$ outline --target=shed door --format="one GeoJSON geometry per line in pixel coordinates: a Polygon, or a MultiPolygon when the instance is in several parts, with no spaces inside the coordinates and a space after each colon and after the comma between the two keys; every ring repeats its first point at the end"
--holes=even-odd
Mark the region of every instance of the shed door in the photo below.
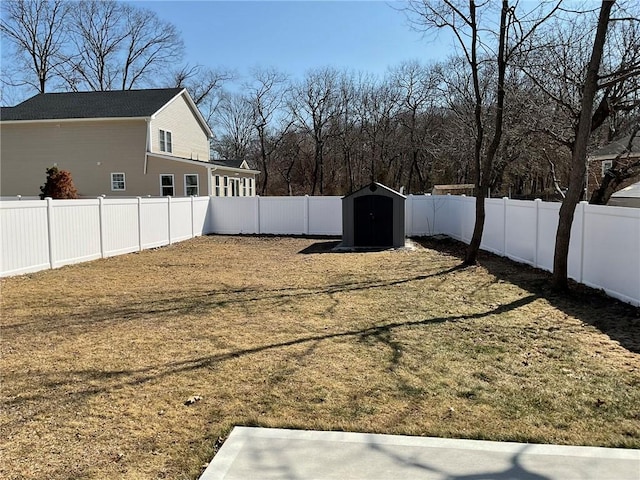
{"type": "Polygon", "coordinates": [[[377,195],[366,195],[354,199],[354,246],[381,247],[393,246],[393,199],[389,197],[377,195]]]}

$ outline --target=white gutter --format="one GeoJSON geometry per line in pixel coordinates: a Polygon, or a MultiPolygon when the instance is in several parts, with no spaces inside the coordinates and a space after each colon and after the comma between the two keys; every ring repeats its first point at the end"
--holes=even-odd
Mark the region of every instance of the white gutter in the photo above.
{"type": "Polygon", "coordinates": [[[215,164],[215,162],[211,162],[218,168],[216,169],[227,171],[234,173],[245,173],[258,174],[261,172],[258,170],[247,169],[241,168],[229,167],[222,165],[215,164]]]}
{"type": "Polygon", "coordinates": [[[5,124],[22,124],[45,123],[59,123],[82,122],[118,121],[125,121],[146,120],[150,117],[104,117],[102,118],[73,118],[51,119],[20,120],[0,120],[0,123],[5,124]]]}

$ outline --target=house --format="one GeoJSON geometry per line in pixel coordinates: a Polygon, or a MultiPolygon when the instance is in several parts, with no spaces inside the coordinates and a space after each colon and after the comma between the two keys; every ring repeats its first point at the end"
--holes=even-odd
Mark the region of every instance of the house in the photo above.
{"type": "Polygon", "coordinates": [[[449,194],[454,195],[466,195],[473,196],[474,192],[475,184],[454,184],[452,185],[434,185],[432,191],[432,195],[445,195],[449,194]]]}
{"type": "MultiPolygon", "coordinates": [[[[615,160],[617,159],[619,168],[639,161],[640,157],[640,134],[634,137],[631,143],[631,150],[627,150],[631,139],[630,135],[608,144],[589,155],[588,160],[587,190],[586,195],[587,200],[594,191],[599,188],[608,170],[612,168],[615,160]]],[[[637,181],[637,176],[626,180],[616,188],[623,188],[637,181]]]]}
{"type": "Polygon", "coordinates": [[[46,169],[53,166],[70,171],[80,197],[113,196],[189,196],[193,195],[254,196],[257,171],[250,168],[245,162],[223,161],[210,161],[210,140],[212,132],[187,91],[181,88],[118,91],[55,93],[39,94],[14,107],[3,107],[0,112],[0,196],[37,196],[45,181],[46,169]]]}

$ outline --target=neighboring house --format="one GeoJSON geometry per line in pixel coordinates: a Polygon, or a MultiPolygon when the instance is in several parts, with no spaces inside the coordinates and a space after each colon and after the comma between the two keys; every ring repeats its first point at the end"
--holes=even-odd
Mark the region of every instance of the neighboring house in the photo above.
{"type": "Polygon", "coordinates": [[[474,192],[475,184],[453,184],[451,185],[434,185],[432,191],[432,195],[445,195],[449,194],[454,195],[466,195],[473,196],[474,192]]]}
{"type": "Polygon", "coordinates": [[[260,173],[251,170],[246,161],[242,160],[212,160],[214,166],[212,171],[213,175],[213,190],[211,195],[216,196],[255,196],[256,193],[255,180],[248,176],[248,172],[260,173]]]}
{"type": "MultiPolygon", "coordinates": [[[[588,181],[586,198],[589,199],[594,191],[599,188],[608,170],[612,168],[614,160],[618,159],[619,168],[631,163],[637,163],[640,158],[640,134],[635,136],[631,145],[631,150],[627,151],[631,137],[627,136],[608,144],[588,156],[588,181]]],[[[636,176],[626,180],[617,186],[618,189],[623,188],[638,180],[636,176]]]]}
{"type": "Polygon", "coordinates": [[[70,171],[80,197],[111,196],[185,196],[196,195],[255,196],[255,177],[259,172],[249,168],[246,163],[210,161],[210,140],[212,132],[187,91],[181,88],[119,91],[39,94],[14,107],[3,107],[0,112],[0,196],[38,196],[46,176],[46,169],[53,166],[70,171]],[[216,190],[216,182],[226,182],[229,187],[216,190]]]}

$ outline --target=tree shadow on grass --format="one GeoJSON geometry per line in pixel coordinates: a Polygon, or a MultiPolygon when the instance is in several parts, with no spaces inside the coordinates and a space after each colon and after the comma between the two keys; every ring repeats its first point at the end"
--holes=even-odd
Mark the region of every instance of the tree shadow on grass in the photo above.
{"type": "Polygon", "coordinates": [[[3,331],[6,341],[13,334],[20,334],[33,329],[32,333],[47,333],[65,330],[67,335],[72,328],[83,329],[106,322],[125,323],[146,318],[210,313],[214,309],[237,305],[241,306],[249,303],[264,302],[277,305],[302,298],[323,295],[331,297],[336,294],[390,287],[447,275],[460,269],[458,266],[428,274],[385,280],[373,280],[349,281],[311,287],[249,288],[228,289],[224,286],[204,292],[197,293],[188,291],[174,296],[167,295],[150,303],[147,299],[127,299],[112,306],[99,305],[83,307],[58,315],[50,315],[44,323],[40,318],[33,321],[4,326],[3,331]]]}
{"type": "MultiPolygon", "coordinates": [[[[570,291],[565,293],[556,292],[551,287],[551,273],[481,250],[478,263],[497,278],[518,286],[524,290],[545,299],[552,305],[566,314],[595,327],[629,351],[635,353],[640,353],[640,308],[632,306],[608,296],[603,292],[570,280],[570,291]]],[[[420,237],[413,240],[424,247],[445,253],[463,260],[467,248],[466,244],[451,238],[420,237]]]]}
{"type": "MultiPolygon", "coordinates": [[[[59,379],[57,374],[39,376],[39,384],[55,391],[60,391],[64,401],[96,395],[129,386],[135,386],[162,379],[172,375],[213,367],[220,363],[246,356],[301,345],[310,344],[327,340],[352,337],[362,341],[369,338],[375,341],[381,341],[394,347],[393,342],[389,343],[390,333],[400,329],[445,323],[465,322],[481,319],[491,315],[499,315],[531,303],[537,299],[537,295],[530,295],[483,312],[465,315],[455,315],[411,321],[392,322],[361,329],[346,330],[338,332],[298,337],[285,341],[260,345],[250,348],[166,363],[138,369],[106,370],[89,369],[65,372],[64,378],[59,379]],[[96,382],[108,383],[105,385],[95,385],[96,382]]],[[[55,400],[55,394],[48,392],[42,394],[22,395],[1,403],[7,407],[38,400],[55,400]]],[[[4,381],[10,381],[24,375],[33,376],[32,372],[8,374],[4,381]]],[[[394,354],[392,362],[399,361],[399,356],[394,354]]]]}

